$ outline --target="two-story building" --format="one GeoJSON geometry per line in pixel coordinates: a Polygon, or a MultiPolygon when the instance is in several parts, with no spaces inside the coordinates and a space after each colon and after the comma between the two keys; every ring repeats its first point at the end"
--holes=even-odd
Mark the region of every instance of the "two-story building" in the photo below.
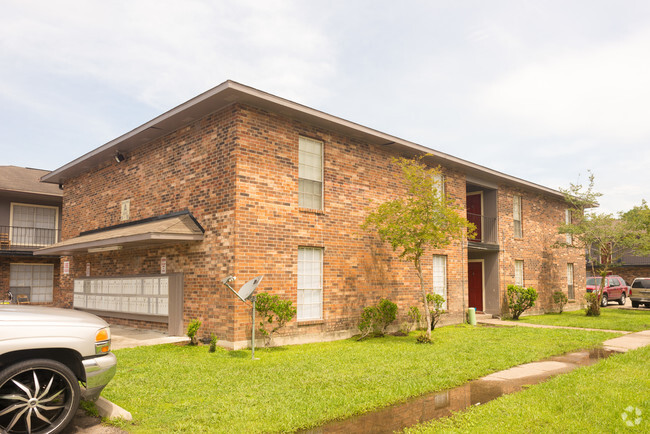
{"type": "Polygon", "coordinates": [[[0,300],[9,300],[11,294],[15,303],[19,298],[22,302],[37,303],[52,303],[55,298],[60,298],[59,285],[60,259],[58,255],[34,257],[33,251],[51,245],[59,241],[62,192],[57,185],[40,182],[40,178],[49,172],[44,170],[11,166],[0,166],[0,300]]]}
{"type": "Polygon", "coordinates": [[[62,255],[70,265],[70,274],[61,276],[63,292],[59,304],[95,312],[112,321],[182,333],[190,320],[201,319],[203,337],[214,332],[225,345],[236,349],[247,345],[251,330],[250,307],[237,299],[220,281],[228,275],[237,276],[236,287],[256,276],[265,275],[259,289],[292,300],[297,307],[297,317],[287,325],[278,343],[314,341],[347,337],[354,333],[362,309],[384,297],[397,303],[403,318],[411,305],[422,307],[418,280],[411,263],[402,262],[390,247],[359,227],[371,206],[405,193],[394,157],[428,154],[427,164],[442,167],[445,192],[467,208],[467,217],[479,227],[474,239],[454,242],[446,249],[430,252],[425,262],[426,285],[446,298],[449,320],[462,321],[468,306],[487,313],[500,314],[505,310],[505,287],[514,282],[540,290],[539,309],[549,305],[554,290],[564,290],[571,299],[581,300],[585,277],[584,258],[574,249],[554,249],[559,224],[564,222],[567,207],[560,192],[445,154],[229,80],[44,176],[43,181],[63,186],[63,241],[39,252],[62,255]]]}

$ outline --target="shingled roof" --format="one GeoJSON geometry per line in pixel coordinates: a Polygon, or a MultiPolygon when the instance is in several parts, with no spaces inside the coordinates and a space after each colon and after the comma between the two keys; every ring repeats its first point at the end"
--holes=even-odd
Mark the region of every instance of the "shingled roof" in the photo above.
{"type": "Polygon", "coordinates": [[[50,172],[46,170],[27,168],[15,166],[0,166],[0,191],[8,191],[44,195],[62,197],[62,192],[57,185],[46,183],[39,181],[42,177],[50,172]]]}

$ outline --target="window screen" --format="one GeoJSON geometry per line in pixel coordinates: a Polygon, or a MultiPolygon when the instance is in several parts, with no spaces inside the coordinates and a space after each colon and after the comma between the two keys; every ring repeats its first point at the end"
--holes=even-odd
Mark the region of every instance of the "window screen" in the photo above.
{"type": "Polygon", "coordinates": [[[323,146],[322,142],[304,137],[299,137],[299,206],[305,208],[320,210],[322,209],[323,171],[322,160],[323,146]]]}
{"type": "Polygon", "coordinates": [[[323,303],[322,287],[323,255],[323,248],[300,247],[298,251],[297,317],[298,321],[313,320],[317,320],[322,319],[323,303]]]}

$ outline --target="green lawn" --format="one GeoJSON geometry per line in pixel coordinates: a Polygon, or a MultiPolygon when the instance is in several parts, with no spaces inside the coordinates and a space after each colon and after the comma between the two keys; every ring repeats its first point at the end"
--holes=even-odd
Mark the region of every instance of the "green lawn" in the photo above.
{"type": "Polygon", "coordinates": [[[609,357],[590,367],[578,369],[570,373],[555,377],[547,382],[533,386],[521,392],[504,396],[480,406],[473,407],[452,417],[428,423],[406,430],[407,434],[436,432],[457,433],[475,432],[480,433],[602,433],[625,432],[650,432],[650,376],[647,371],[650,366],[650,346],[609,357]],[[641,411],[639,425],[635,424],[637,417],[636,408],[641,411]],[[630,428],[624,423],[631,420],[634,426],[630,428]],[[623,412],[628,413],[625,420],[622,416],[623,412]],[[631,406],[631,411],[625,411],[631,406]]]}
{"type": "Polygon", "coordinates": [[[472,327],[463,325],[443,327],[435,330],[433,345],[417,345],[414,336],[379,338],[360,342],[349,340],[260,350],[255,353],[261,360],[250,361],[250,351],[229,352],[221,349],[209,354],[206,346],[196,347],[169,345],[117,350],[118,372],[103,393],[105,397],[131,412],[136,422],[124,428],[136,432],[266,432],[289,431],[318,425],[330,420],[347,417],[400,401],[410,397],[463,384],[469,380],[516,365],[581,348],[590,348],[613,336],[609,333],[555,329],[534,329],[519,327],[472,327]]]}
{"type": "Polygon", "coordinates": [[[650,329],[650,309],[646,311],[638,311],[630,310],[601,308],[601,315],[597,317],[589,317],[585,315],[584,309],[559,314],[555,313],[550,313],[542,315],[521,317],[518,321],[535,324],[541,324],[559,326],[569,326],[573,327],[615,330],[632,331],[632,332],[650,329]]]}

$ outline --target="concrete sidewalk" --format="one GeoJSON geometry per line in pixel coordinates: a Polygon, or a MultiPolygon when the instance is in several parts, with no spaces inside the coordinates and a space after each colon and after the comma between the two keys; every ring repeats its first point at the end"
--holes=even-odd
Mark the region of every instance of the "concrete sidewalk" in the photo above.
{"type": "Polygon", "coordinates": [[[502,326],[524,327],[537,328],[552,328],[567,329],[576,330],[599,331],[614,333],[625,334],[630,334],[631,332],[627,331],[602,329],[586,328],[563,326],[558,326],[538,324],[532,324],[523,322],[509,321],[504,321],[499,319],[489,318],[477,318],[477,323],[484,324],[502,326]]]}
{"type": "MultiPolygon", "coordinates": [[[[572,358],[584,356],[583,352],[577,352],[561,356],[556,357],[551,360],[534,362],[521,365],[502,371],[494,373],[482,378],[482,380],[491,381],[511,381],[517,379],[547,377],[568,372],[578,366],[572,358]]],[[[603,342],[603,351],[621,352],[625,352],[650,345],[650,330],[641,331],[632,333],[632,332],[612,330],[590,329],[570,327],[542,325],[508,321],[504,321],[497,319],[482,318],[476,321],[481,324],[486,324],[499,326],[522,327],[545,328],[557,328],[577,330],[581,330],[604,331],[622,334],[623,336],[616,337],[603,342]]]]}
{"type": "Polygon", "coordinates": [[[170,336],[166,333],[160,331],[139,329],[118,325],[111,325],[111,349],[115,350],[125,348],[132,348],[140,346],[146,346],[182,342],[189,342],[188,336],[170,336]]]}

